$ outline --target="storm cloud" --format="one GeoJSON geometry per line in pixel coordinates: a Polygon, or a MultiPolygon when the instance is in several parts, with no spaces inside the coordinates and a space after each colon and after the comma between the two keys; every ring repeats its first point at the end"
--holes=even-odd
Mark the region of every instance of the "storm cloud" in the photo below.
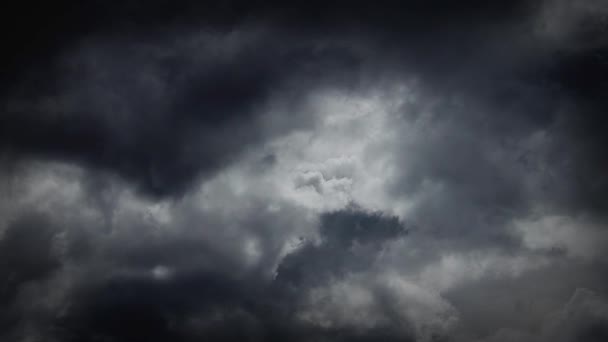
{"type": "Polygon", "coordinates": [[[411,1],[390,4],[231,2],[162,1],[58,2],[27,7],[10,5],[3,12],[0,99],[0,337],[4,341],[409,341],[604,341],[608,335],[608,172],[607,137],[608,6],[601,1],[424,1],[411,1]]]}

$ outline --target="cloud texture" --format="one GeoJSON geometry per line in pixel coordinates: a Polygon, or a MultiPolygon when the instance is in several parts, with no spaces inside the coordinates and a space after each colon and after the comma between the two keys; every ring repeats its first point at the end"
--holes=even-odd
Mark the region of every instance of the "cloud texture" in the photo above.
{"type": "Polygon", "coordinates": [[[608,7],[602,2],[549,0],[496,2],[413,1],[398,4],[294,3],[127,1],[45,4],[35,10],[9,5],[3,16],[23,18],[13,26],[3,25],[5,50],[0,95],[0,336],[3,341],[105,341],[109,342],[194,341],[604,341],[608,335],[608,172],[607,135],[608,7]]]}

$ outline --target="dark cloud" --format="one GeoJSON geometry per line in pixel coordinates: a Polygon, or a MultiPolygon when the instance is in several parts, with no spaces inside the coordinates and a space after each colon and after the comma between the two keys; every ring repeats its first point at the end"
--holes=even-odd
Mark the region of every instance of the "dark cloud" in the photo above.
{"type": "Polygon", "coordinates": [[[395,335],[388,331],[374,331],[358,334],[346,330],[321,328],[298,321],[293,314],[295,303],[293,298],[282,295],[280,289],[261,289],[251,280],[243,279],[236,281],[228,279],[220,274],[208,274],[196,272],[164,282],[156,282],[149,279],[115,279],[100,287],[81,294],[82,298],[70,313],[57,322],[56,330],[60,340],[71,341],[91,340],[97,338],[104,338],[111,341],[163,341],[167,339],[175,339],[186,341],[196,341],[202,338],[220,341],[279,341],[287,338],[295,341],[321,340],[341,341],[346,340],[370,340],[378,336],[395,339],[395,335]],[[244,280],[251,284],[247,288],[241,285],[244,280]]]}
{"type": "MultiPolygon", "coordinates": [[[[390,340],[402,340],[410,337],[391,325],[381,326],[370,330],[352,331],[344,327],[325,327],[301,320],[297,313],[308,290],[316,284],[327,284],[331,277],[345,277],[347,273],[365,271],[368,267],[358,264],[366,259],[354,256],[356,244],[377,246],[364,252],[366,258],[372,258],[379,252],[380,244],[404,233],[403,227],[396,218],[351,209],[325,214],[320,227],[325,243],[320,247],[304,246],[280,264],[276,280],[271,280],[254,273],[238,274],[225,265],[221,267],[206,266],[202,263],[183,268],[182,252],[194,259],[199,251],[187,248],[185,241],[167,241],[156,244],[131,245],[129,252],[140,256],[125,258],[112,252],[106,257],[115,259],[122,268],[130,264],[134,272],[122,272],[116,269],[99,269],[90,257],[85,263],[89,269],[82,275],[69,269],[68,265],[83,262],[80,256],[72,255],[62,261],[47,255],[52,234],[58,232],[45,222],[33,222],[18,223],[8,231],[2,243],[12,242],[21,258],[18,262],[31,264],[33,266],[11,265],[22,275],[12,289],[16,292],[25,281],[49,281],[51,271],[72,273],[78,280],[67,294],[66,301],[71,304],[59,314],[42,310],[37,314],[42,318],[24,317],[23,330],[14,328],[22,317],[14,316],[13,321],[5,320],[5,329],[15,341],[42,333],[45,339],[64,341],[163,341],[169,339],[192,341],[211,338],[218,341],[277,341],[287,339],[299,341],[320,340],[336,341],[371,340],[380,337],[390,340]],[[160,262],[171,266],[174,274],[160,276],[140,264],[154,265],[160,262]],[[300,268],[299,272],[324,274],[324,278],[317,282],[292,277],[295,268],[300,268]],[[19,246],[19,238],[13,235],[29,233],[27,241],[39,238],[29,236],[42,231],[40,246],[33,241],[25,246],[19,246]],[[340,268],[322,263],[326,257],[337,258],[340,268]],[[342,245],[337,234],[352,237],[352,245],[342,245]],[[372,231],[375,224],[385,227],[378,233],[372,231]],[[15,233],[10,232],[17,228],[24,228],[15,233]]],[[[37,295],[14,306],[14,315],[28,313],[27,301],[36,302],[37,295]]],[[[96,233],[91,237],[99,242],[104,237],[96,233]]],[[[224,262],[221,257],[211,255],[215,262],[224,262]]],[[[8,300],[14,298],[14,293],[2,297],[8,300]]],[[[66,243],[79,243],[78,239],[66,243]]]]}
{"type": "Polygon", "coordinates": [[[587,291],[605,293],[606,289],[606,274],[605,265],[591,265],[575,261],[562,260],[551,264],[550,267],[542,267],[513,279],[498,278],[481,280],[465,286],[455,288],[445,295],[455,305],[461,308],[461,318],[466,328],[466,333],[480,339],[486,336],[491,335],[502,329],[506,329],[533,332],[551,318],[549,314],[559,311],[580,288],[592,289],[587,291]]]}
{"type": "MultiPolygon", "coordinates": [[[[478,4],[456,11],[436,11],[435,6],[448,3],[430,5],[415,1],[400,8],[364,7],[331,5],[321,11],[327,16],[317,16],[318,8],[312,4],[278,7],[267,5],[255,6],[235,3],[230,6],[203,6],[192,3],[170,6],[161,1],[142,6],[135,3],[117,4],[74,5],[64,3],[48,9],[66,16],[64,24],[55,25],[57,32],[48,32],[36,25],[55,24],[50,18],[32,23],[30,33],[39,37],[48,54],[45,58],[36,58],[31,68],[22,72],[11,88],[2,119],[2,148],[9,155],[33,154],[38,157],[60,158],[109,169],[140,184],[144,191],[159,195],[183,192],[198,174],[213,172],[230,161],[244,147],[269,136],[257,128],[255,118],[273,94],[293,87],[296,95],[306,91],[306,87],[319,87],[318,78],[328,78],[333,83],[345,84],[330,75],[358,72],[357,60],[373,58],[375,64],[387,62],[367,47],[362,50],[356,46],[372,42],[373,49],[389,49],[396,59],[414,59],[414,70],[434,69],[445,61],[428,61],[429,56],[449,56],[469,49],[452,49],[444,44],[426,45],[436,38],[445,40],[454,34],[456,42],[465,43],[489,27],[482,25],[513,11],[478,4]],[[195,27],[211,33],[210,42],[190,42],[190,48],[173,43],[182,30],[158,29],[181,19],[183,27],[195,27]],[[77,54],[65,53],[100,36],[106,41],[77,54]],[[436,16],[443,26],[429,28],[424,16],[436,16]],[[260,36],[237,33],[268,27],[260,36]],[[357,28],[364,30],[361,38],[352,35],[357,28]],[[392,35],[392,30],[404,34],[400,39],[392,35]],[[64,39],[60,40],[50,35],[64,33],[64,39]],[[92,20],[83,20],[81,16],[93,16],[92,20]],[[222,22],[234,23],[226,27],[222,22]]],[[[8,59],[21,59],[21,54],[36,55],[15,42],[9,50],[18,54],[8,59]]],[[[293,123],[301,119],[288,118],[293,123]]]]}
{"type": "Polygon", "coordinates": [[[386,216],[381,213],[369,213],[355,209],[324,213],[320,219],[320,232],[322,241],[318,245],[304,241],[298,251],[285,257],[277,270],[277,280],[296,287],[327,282],[329,277],[344,276],[349,273],[369,269],[373,264],[378,254],[382,249],[385,242],[398,238],[406,234],[406,229],[397,217],[386,216]]]}
{"type": "Polygon", "coordinates": [[[0,276],[0,338],[10,341],[354,341],[401,340],[424,341],[599,341],[606,338],[606,271],[607,221],[606,91],[608,7],[598,1],[575,3],[559,0],[492,2],[413,1],[379,5],[313,1],[286,4],[273,2],[123,1],[10,5],[3,11],[0,101],[0,276]]]}
{"type": "Polygon", "coordinates": [[[2,305],[0,312],[0,336],[6,339],[7,332],[11,332],[15,327],[21,324],[24,315],[19,309],[19,296],[23,295],[22,290],[30,284],[44,280],[52,275],[61,265],[59,256],[54,248],[54,241],[56,230],[51,227],[47,217],[41,214],[31,213],[18,218],[7,227],[0,242],[0,272],[3,282],[0,292],[0,301],[2,305]]]}
{"type": "Polygon", "coordinates": [[[291,86],[301,87],[311,73],[323,73],[334,67],[341,68],[352,63],[348,54],[320,48],[314,56],[302,55],[302,50],[315,49],[311,42],[283,45],[274,34],[238,32],[215,35],[210,33],[173,43],[173,37],[151,38],[153,42],[141,43],[135,38],[114,42],[101,42],[74,53],[52,73],[34,76],[24,84],[25,89],[6,102],[2,119],[2,148],[6,158],[13,159],[23,156],[68,160],[117,173],[138,185],[144,193],[162,196],[183,193],[199,174],[210,174],[227,164],[250,145],[286,130],[306,126],[306,119],[292,112],[270,130],[265,130],[259,116],[276,102],[273,96],[281,95],[284,102],[302,100],[305,89],[290,91],[291,86]],[[38,87],[39,82],[44,85],[32,95],[32,86],[38,87]],[[296,84],[290,78],[297,74],[301,75],[296,84]]]}
{"type": "Polygon", "coordinates": [[[59,266],[59,261],[53,253],[53,239],[55,231],[47,225],[48,223],[43,216],[35,215],[31,215],[19,219],[13,223],[7,228],[1,241],[1,247],[2,264],[0,268],[2,270],[4,282],[2,294],[0,297],[5,304],[13,298],[17,289],[25,282],[38,280],[47,277],[53,270],[59,266]]]}

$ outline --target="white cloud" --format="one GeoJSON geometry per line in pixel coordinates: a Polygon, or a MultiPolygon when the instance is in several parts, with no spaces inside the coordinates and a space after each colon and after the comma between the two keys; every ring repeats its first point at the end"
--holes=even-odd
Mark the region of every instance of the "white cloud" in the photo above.
{"type": "Polygon", "coordinates": [[[420,272],[417,276],[419,283],[426,288],[431,288],[441,293],[450,290],[457,286],[466,285],[467,282],[473,282],[485,278],[514,278],[528,271],[533,270],[546,265],[550,262],[547,258],[537,256],[517,255],[510,255],[491,250],[473,250],[475,251],[461,253],[453,252],[449,252],[441,256],[438,261],[428,263],[420,272]]]}
{"type": "Polygon", "coordinates": [[[387,326],[399,326],[404,337],[412,333],[421,341],[430,341],[435,336],[447,333],[457,321],[457,314],[454,308],[435,291],[422,287],[395,273],[352,274],[344,279],[337,279],[324,286],[311,289],[308,294],[306,303],[299,313],[299,318],[326,328],[347,328],[359,331],[387,326]]]}
{"type": "Polygon", "coordinates": [[[514,226],[515,232],[520,235],[525,246],[533,250],[562,250],[572,257],[577,257],[587,259],[593,259],[602,256],[602,252],[608,245],[608,233],[605,226],[591,221],[582,217],[576,217],[552,215],[536,217],[515,221],[514,226]]]}

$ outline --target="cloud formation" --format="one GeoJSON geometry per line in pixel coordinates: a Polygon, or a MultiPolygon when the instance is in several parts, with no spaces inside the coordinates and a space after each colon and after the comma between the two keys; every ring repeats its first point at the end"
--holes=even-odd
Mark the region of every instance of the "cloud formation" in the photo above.
{"type": "MultiPolygon", "coordinates": [[[[0,272],[0,339],[8,341],[381,341],[604,341],[608,330],[607,212],[606,93],[608,7],[598,1],[541,0],[489,4],[485,1],[411,1],[382,6],[313,2],[286,4],[170,2],[165,1],[46,5],[13,28],[18,35],[6,40],[0,95],[0,272]]],[[[19,16],[30,10],[14,7],[3,14],[19,16]]]]}

